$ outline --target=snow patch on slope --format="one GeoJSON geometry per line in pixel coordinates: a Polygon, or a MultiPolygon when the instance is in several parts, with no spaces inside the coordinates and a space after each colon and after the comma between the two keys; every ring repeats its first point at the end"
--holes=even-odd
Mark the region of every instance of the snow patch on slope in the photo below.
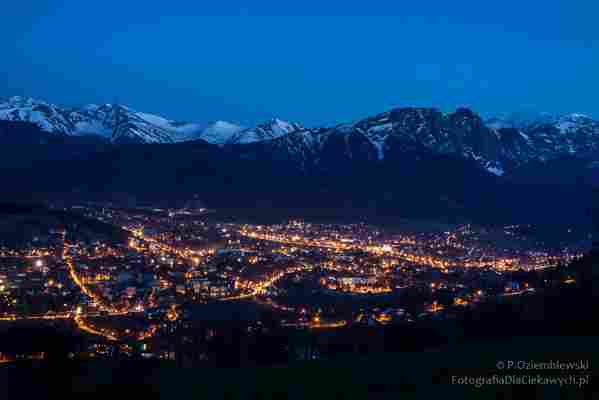
{"type": "Polygon", "coordinates": [[[281,120],[277,118],[274,118],[253,128],[245,129],[235,133],[231,138],[228,143],[235,144],[245,144],[276,139],[283,136],[294,132],[306,129],[302,125],[281,120]]]}
{"type": "Polygon", "coordinates": [[[218,145],[224,145],[231,142],[231,141],[235,136],[237,134],[244,129],[243,127],[226,121],[219,120],[212,123],[207,127],[200,132],[199,136],[200,138],[210,143],[218,145]]]}
{"type": "Polygon", "coordinates": [[[497,166],[489,166],[485,169],[491,173],[497,176],[501,176],[504,175],[504,171],[501,167],[497,166]]]}

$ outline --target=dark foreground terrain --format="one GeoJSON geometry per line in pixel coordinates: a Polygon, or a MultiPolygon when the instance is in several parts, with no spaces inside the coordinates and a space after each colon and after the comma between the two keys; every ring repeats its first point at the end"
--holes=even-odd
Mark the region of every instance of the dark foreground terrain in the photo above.
{"type": "MultiPolygon", "coordinates": [[[[0,371],[3,398],[52,398],[125,396],[134,393],[137,398],[151,399],[156,398],[174,399],[185,398],[286,398],[306,399],[321,398],[431,398],[435,395],[450,398],[515,398],[526,393],[533,398],[553,399],[576,398],[592,398],[592,382],[597,378],[591,367],[599,361],[597,350],[589,351],[596,343],[593,337],[518,337],[510,344],[456,346],[440,352],[408,353],[376,356],[344,362],[338,361],[300,362],[278,367],[240,368],[181,368],[170,362],[133,361],[116,363],[106,362],[92,362],[60,364],[16,364],[4,366],[0,371]],[[452,376],[476,376],[507,375],[507,372],[498,370],[496,366],[500,360],[582,360],[589,361],[591,370],[583,373],[591,375],[588,384],[563,386],[553,385],[540,386],[512,385],[483,386],[451,384],[452,376]]],[[[565,376],[570,373],[552,371],[553,375],[565,376]]]]}

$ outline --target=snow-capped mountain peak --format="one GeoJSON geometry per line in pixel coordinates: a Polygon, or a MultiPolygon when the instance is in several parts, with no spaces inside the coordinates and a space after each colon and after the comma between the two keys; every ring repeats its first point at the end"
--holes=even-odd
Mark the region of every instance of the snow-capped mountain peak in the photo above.
{"type": "Polygon", "coordinates": [[[32,122],[37,125],[42,129],[48,132],[52,132],[62,134],[68,134],[74,129],[73,125],[68,116],[68,112],[56,106],[43,101],[31,98],[18,96],[14,96],[0,102],[0,120],[32,122]]]}
{"type": "Polygon", "coordinates": [[[183,136],[192,136],[198,130],[196,124],[184,124],[175,122],[153,114],[138,112],[129,107],[123,105],[107,104],[99,105],[91,104],[78,108],[67,109],[42,101],[30,98],[16,96],[0,101],[0,120],[20,121],[33,123],[46,132],[73,136],[96,135],[117,143],[127,142],[146,143],[171,143],[177,141],[183,136]]]}
{"type": "Polygon", "coordinates": [[[521,110],[521,111],[506,113],[501,113],[485,120],[485,123],[491,128],[497,129],[510,128],[522,130],[526,130],[532,127],[544,124],[553,123],[559,119],[559,116],[555,114],[547,112],[540,112],[533,110],[521,110]]]}
{"type": "Polygon", "coordinates": [[[218,145],[224,145],[230,143],[234,136],[241,131],[243,131],[245,128],[239,125],[226,121],[220,120],[212,122],[205,128],[201,132],[198,136],[202,139],[210,143],[218,145]]]}
{"type": "Polygon", "coordinates": [[[574,113],[561,116],[555,121],[555,125],[561,133],[566,133],[577,130],[587,125],[591,125],[596,124],[591,118],[583,114],[578,113],[574,113]]]}
{"type": "Polygon", "coordinates": [[[273,135],[277,137],[286,134],[290,133],[294,131],[303,130],[303,128],[300,124],[287,122],[278,118],[274,118],[261,125],[263,128],[272,131],[273,135]]]}
{"type": "Polygon", "coordinates": [[[114,143],[169,143],[190,141],[202,139],[210,143],[219,145],[251,143],[266,140],[271,140],[296,131],[300,131],[304,129],[300,124],[288,122],[278,118],[274,118],[252,128],[247,128],[234,123],[220,120],[207,124],[176,122],[154,114],[137,111],[127,106],[119,104],[90,104],[77,108],[65,108],[31,98],[15,96],[0,101],[0,120],[21,121],[34,123],[47,132],[72,136],[85,136],[90,135],[99,136],[114,143]]]}
{"type": "Polygon", "coordinates": [[[77,108],[64,108],[36,99],[16,96],[0,100],[0,120],[29,122],[52,134],[71,136],[95,135],[113,143],[171,143],[192,141],[201,139],[218,146],[233,146],[241,153],[261,150],[260,157],[269,154],[276,155],[276,159],[298,164],[305,170],[315,167],[342,165],[345,159],[368,162],[376,160],[400,160],[406,156],[420,159],[432,154],[452,155],[474,162],[490,173],[499,176],[531,161],[543,161],[566,156],[574,156],[599,161],[599,121],[580,113],[557,115],[545,113],[523,112],[503,115],[485,120],[470,109],[463,108],[447,113],[435,108],[409,107],[395,108],[371,117],[330,127],[306,128],[300,124],[274,118],[249,128],[219,119],[208,124],[176,122],[152,113],[140,112],[120,104],[91,104],[77,108]]]}
{"type": "Polygon", "coordinates": [[[234,134],[228,142],[230,144],[247,144],[257,142],[272,140],[297,131],[301,131],[306,129],[300,124],[287,122],[277,118],[273,118],[252,128],[244,129],[234,134]]]}
{"type": "Polygon", "coordinates": [[[173,143],[172,133],[176,130],[175,123],[156,115],[138,112],[126,106],[109,104],[99,105],[89,105],[71,114],[71,118],[75,123],[75,130],[70,134],[75,135],[98,135],[109,139],[113,142],[163,143],[173,143]]]}

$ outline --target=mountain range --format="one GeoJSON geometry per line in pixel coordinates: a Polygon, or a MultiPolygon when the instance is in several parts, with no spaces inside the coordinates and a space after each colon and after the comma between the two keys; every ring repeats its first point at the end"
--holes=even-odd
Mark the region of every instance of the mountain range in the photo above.
{"type": "Polygon", "coordinates": [[[397,210],[428,210],[438,214],[486,215],[502,207],[534,211],[559,209],[558,201],[569,209],[586,206],[575,202],[588,194],[579,192],[599,183],[599,121],[581,114],[524,116],[518,114],[485,119],[470,109],[461,108],[449,113],[433,108],[399,107],[358,121],[322,127],[309,127],[275,118],[249,128],[225,120],[206,124],[177,122],[152,114],[139,112],[122,105],[90,105],[78,108],[67,108],[28,98],[13,97],[0,102],[0,141],[4,155],[0,161],[0,173],[24,194],[27,179],[40,192],[85,193],[91,197],[120,191],[143,197],[186,196],[200,192],[210,206],[245,207],[251,205],[302,208],[326,206],[331,209],[347,207],[392,214],[397,210]],[[69,176],[62,186],[55,181],[58,175],[69,176]]]}
{"type": "Polygon", "coordinates": [[[501,175],[527,163],[542,162],[566,156],[574,156],[596,161],[599,153],[599,122],[582,114],[556,116],[541,114],[526,119],[517,114],[512,114],[512,119],[503,117],[484,120],[470,109],[460,108],[449,114],[433,108],[399,108],[351,123],[344,123],[329,127],[306,128],[301,124],[288,122],[275,118],[251,128],[245,128],[232,122],[218,121],[207,124],[177,122],[155,115],[136,111],[124,105],[89,105],[79,108],[65,108],[32,98],[12,97],[0,102],[0,120],[31,122],[46,132],[66,136],[87,136],[117,144],[134,143],[159,143],[164,144],[202,140],[218,146],[245,145],[259,143],[269,151],[289,160],[295,160],[303,167],[309,164],[327,163],[326,157],[344,157],[359,160],[379,160],[398,157],[416,150],[444,154],[453,154],[476,161],[482,168],[496,175],[501,175]]]}
{"type": "Polygon", "coordinates": [[[47,132],[67,136],[93,136],[115,144],[136,143],[175,143],[203,139],[211,143],[221,145],[236,143],[246,143],[271,139],[301,128],[301,126],[274,119],[250,129],[227,121],[215,121],[208,124],[202,124],[173,121],[157,115],[136,111],[121,104],[88,105],[78,108],[66,108],[35,99],[16,96],[0,101],[0,120],[11,121],[31,122],[47,132]]]}

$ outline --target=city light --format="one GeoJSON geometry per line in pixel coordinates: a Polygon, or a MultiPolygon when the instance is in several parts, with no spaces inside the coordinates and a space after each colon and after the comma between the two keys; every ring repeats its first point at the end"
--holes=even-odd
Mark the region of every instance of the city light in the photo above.
{"type": "MultiPolygon", "coordinates": [[[[392,232],[364,224],[318,224],[299,221],[270,225],[200,222],[176,213],[177,218],[167,219],[127,210],[112,210],[109,217],[102,213],[103,221],[129,230],[131,237],[117,244],[100,240],[62,239],[58,248],[1,249],[3,255],[24,260],[25,269],[13,269],[13,261],[0,271],[0,298],[5,302],[0,317],[4,321],[31,320],[49,321],[64,320],[87,334],[102,337],[111,342],[140,341],[163,335],[175,327],[188,322],[190,304],[202,307],[204,303],[248,301],[270,309],[281,318],[281,325],[291,329],[337,329],[356,324],[383,325],[429,318],[439,319],[450,318],[485,301],[533,293],[537,283],[518,278],[520,269],[542,271],[560,263],[565,264],[581,255],[570,249],[556,251],[539,247],[501,247],[481,229],[460,226],[441,232],[412,233],[392,232]],[[393,304],[403,302],[405,290],[419,293],[421,314],[403,311],[393,304]],[[54,297],[41,312],[25,309],[24,286],[30,296],[54,297]],[[346,311],[326,304],[319,299],[339,299],[338,304],[348,304],[346,311]],[[367,309],[359,309],[356,304],[368,304],[367,309]]],[[[575,285],[575,274],[566,273],[557,280],[559,285],[575,285]]],[[[98,216],[97,211],[90,207],[88,217],[98,216]]],[[[544,278],[540,285],[553,284],[544,278]]]]}

